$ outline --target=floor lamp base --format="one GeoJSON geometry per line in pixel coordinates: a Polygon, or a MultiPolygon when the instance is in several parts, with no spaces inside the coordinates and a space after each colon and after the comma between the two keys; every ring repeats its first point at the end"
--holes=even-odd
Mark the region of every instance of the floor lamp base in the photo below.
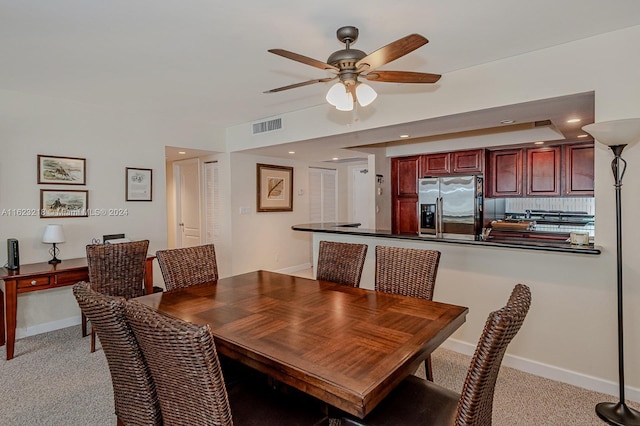
{"type": "Polygon", "coordinates": [[[637,411],[627,406],[625,402],[611,403],[606,402],[597,404],[595,409],[598,416],[604,421],[612,425],[621,426],[640,426],[640,412],[637,411]]]}

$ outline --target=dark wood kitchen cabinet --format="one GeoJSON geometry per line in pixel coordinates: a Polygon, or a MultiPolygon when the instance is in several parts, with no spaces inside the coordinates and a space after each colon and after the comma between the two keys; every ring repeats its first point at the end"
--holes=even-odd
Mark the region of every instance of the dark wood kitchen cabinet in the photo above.
{"type": "Polygon", "coordinates": [[[550,147],[530,148],[525,149],[526,173],[525,179],[526,185],[526,196],[561,196],[561,146],[550,147]]]}
{"type": "Polygon", "coordinates": [[[421,155],[420,177],[442,175],[454,173],[455,174],[467,174],[482,173],[484,164],[484,149],[479,149],[475,150],[458,151],[421,155]]]}
{"type": "Polygon", "coordinates": [[[420,156],[410,156],[412,157],[392,158],[391,162],[392,202],[392,232],[396,234],[417,234],[418,230],[417,207],[418,201],[417,184],[420,168],[420,156]]]}
{"type": "Polygon", "coordinates": [[[451,157],[450,153],[439,153],[435,154],[427,154],[421,156],[420,177],[431,176],[436,175],[447,174],[451,173],[451,157]]]}
{"type": "Polygon", "coordinates": [[[523,149],[504,149],[502,150],[489,151],[488,158],[488,176],[489,174],[488,184],[484,187],[488,197],[523,197],[523,149]]]}
{"type": "Polygon", "coordinates": [[[564,195],[594,196],[594,143],[581,143],[579,144],[564,145],[563,149],[564,163],[564,195]]]}
{"type": "Polygon", "coordinates": [[[478,150],[457,151],[451,152],[451,166],[453,173],[466,173],[471,174],[482,173],[484,168],[484,149],[476,149],[478,150]]]}

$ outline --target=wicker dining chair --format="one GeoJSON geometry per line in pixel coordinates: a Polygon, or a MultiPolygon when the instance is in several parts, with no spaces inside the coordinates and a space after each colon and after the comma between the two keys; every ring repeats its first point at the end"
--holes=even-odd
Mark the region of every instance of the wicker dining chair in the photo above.
{"type": "MultiPolygon", "coordinates": [[[[86,246],[86,251],[90,284],[93,290],[108,296],[122,297],[128,299],[145,295],[145,290],[143,282],[145,271],[145,264],[149,243],[149,239],[140,241],[128,242],[113,244],[95,244],[86,246]]],[[[92,326],[91,337],[91,352],[95,352],[95,333],[92,326]]],[[[83,313],[82,323],[84,327],[85,318],[83,313]]]]}
{"type": "Polygon", "coordinates": [[[308,425],[325,424],[328,420],[318,401],[298,393],[283,394],[267,387],[267,380],[247,380],[226,389],[212,333],[208,325],[200,326],[161,314],[135,301],[130,301],[124,310],[149,366],[156,385],[165,426],[180,425],[297,425],[308,425]]]}
{"type": "MultiPolygon", "coordinates": [[[[429,300],[433,299],[436,278],[441,252],[433,250],[381,246],[376,246],[375,277],[375,289],[379,291],[413,297],[429,300]]],[[[425,371],[427,379],[433,381],[433,375],[431,361],[431,355],[425,361],[425,371]]]]}
{"type": "Polygon", "coordinates": [[[213,244],[207,244],[198,246],[172,249],[160,250],[155,253],[162,273],[165,284],[167,290],[170,290],[218,280],[218,274],[215,249],[213,244]]]}
{"type": "Polygon", "coordinates": [[[89,282],[79,282],[73,286],[73,293],[82,311],[90,321],[101,342],[111,375],[114,398],[115,412],[119,425],[162,425],[162,417],[154,383],[152,377],[133,332],[126,321],[124,299],[105,295],[92,290],[89,282]]]}
{"type": "Polygon", "coordinates": [[[317,263],[316,279],[329,281],[353,287],[359,287],[368,247],[366,244],[359,244],[324,241],[320,241],[317,263]]]}
{"type": "Polygon", "coordinates": [[[489,315],[471,361],[461,394],[440,386],[432,382],[411,375],[395,389],[363,420],[344,416],[339,424],[376,425],[412,425],[416,424],[470,426],[490,426],[492,422],[492,411],[495,386],[501,363],[508,345],[520,329],[529,309],[531,301],[530,288],[519,283],[514,289],[506,305],[489,315]]]}

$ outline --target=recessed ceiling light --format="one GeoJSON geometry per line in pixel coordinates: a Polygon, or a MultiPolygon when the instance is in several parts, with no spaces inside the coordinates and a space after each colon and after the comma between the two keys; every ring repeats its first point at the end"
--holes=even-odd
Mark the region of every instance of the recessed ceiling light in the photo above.
{"type": "Polygon", "coordinates": [[[577,123],[581,121],[581,119],[577,118],[573,118],[568,120],[567,119],[567,123],[577,123]]]}
{"type": "Polygon", "coordinates": [[[295,151],[290,151],[287,153],[291,154],[295,154],[295,151]]]}
{"type": "Polygon", "coordinates": [[[410,136],[407,134],[403,134],[398,137],[402,138],[407,138],[410,136]]]}
{"type": "Polygon", "coordinates": [[[517,121],[513,120],[507,119],[509,120],[502,120],[501,119],[500,124],[513,124],[517,121]]]}
{"type": "Polygon", "coordinates": [[[533,145],[543,145],[544,143],[544,141],[538,141],[533,143],[535,144],[533,145]]]}
{"type": "Polygon", "coordinates": [[[581,134],[576,137],[580,138],[584,138],[589,136],[586,134],[581,134]]]}
{"type": "Polygon", "coordinates": [[[339,160],[339,158],[337,157],[333,157],[332,160],[335,161],[339,160]]]}
{"type": "Polygon", "coordinates": [[[178,154],[183,155],[187,154],[186,153],[185,151],[178,151],[178,154]]]}

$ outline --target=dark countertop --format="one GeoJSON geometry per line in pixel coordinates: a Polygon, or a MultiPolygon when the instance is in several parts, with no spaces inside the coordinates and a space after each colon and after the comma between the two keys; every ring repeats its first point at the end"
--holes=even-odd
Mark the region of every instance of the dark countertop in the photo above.
{"type": "Polygon", "coordinates": [[[548,240],[538,240],[530,238],[494,238],[489,241],[484,241],[478,237],[450,234],[443,238],[405,234],[394,234],[389,230],[360,229],[358,223],[316,223],[293,225],[292,229],[297,231],[327,233],[364,236],[418,241],[431,242],[504,248],[521,249],[595,255],[601,254],[601,248],[592,244],[585,246],[575,246],[567,242],[548,240]]]}

